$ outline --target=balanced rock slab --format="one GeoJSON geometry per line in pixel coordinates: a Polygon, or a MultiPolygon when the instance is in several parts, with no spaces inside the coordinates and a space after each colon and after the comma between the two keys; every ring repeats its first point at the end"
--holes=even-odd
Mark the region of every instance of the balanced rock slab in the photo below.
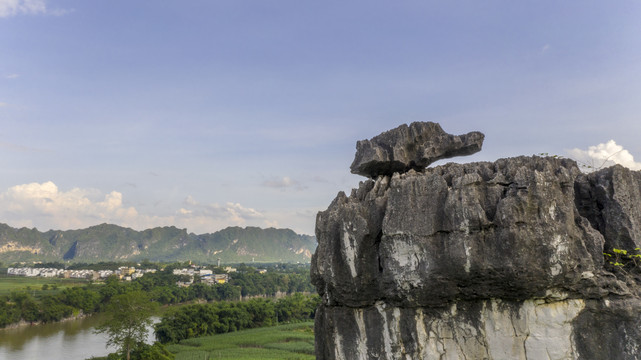
{"type": "Polygon", "coordinates": [[[446,133],[438,123],[428,122],[413,122],[409,126],[405,124],[385,132],[369,140],[358,141],[355,158],[350,168],[352,173],[372,178],[382,175],[391,175],[396,172],[403,173],[412,169],[420,171],[432,163],[441,159],[474,154],[481,150],[485,135],[480,132],[472,132],[458,136],[446,133]]]}

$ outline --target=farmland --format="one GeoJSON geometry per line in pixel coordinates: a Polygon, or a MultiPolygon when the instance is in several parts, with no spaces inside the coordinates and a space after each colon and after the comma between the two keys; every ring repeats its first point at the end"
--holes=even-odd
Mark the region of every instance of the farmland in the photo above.
{"type": "Polygon", "coordinates": [[[29,291],[33,296],[38,297],[45,295],[54,294],[65,288],[79,286],[87,285],[88,281],[84,280],[74,279],[48,278],[36,277],[24,277],[0,275],[0,296],[4,295],[8,295],[12,292],[21,291],[29,291]],[[43,290],[43,285],[47,285],[47,290],[43,290]]]}
{"type": "Polygon", "coordinates": [[[176,360],[202,360],[225,359],[247,360],[252,359],[314,359],[314,345],[313,322],[299,323],[252,329],[217,335],[187,339],[182,341],[178,344],[167,345],[167,349],[176,355],[176,360]]]}

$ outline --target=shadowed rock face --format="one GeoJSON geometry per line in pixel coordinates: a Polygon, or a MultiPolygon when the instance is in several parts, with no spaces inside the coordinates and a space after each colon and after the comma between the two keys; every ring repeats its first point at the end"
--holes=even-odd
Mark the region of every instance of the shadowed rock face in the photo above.
{"type": "Polygon", "coordinates": [[[414,122],[408,126],[404,124],[392,130],[383,133],[369,140],[358,141],[356,155],[351,167],[352,173],[372,178],[382,175],[391,175],[395,172],[403,173],[413,169],[419,171],[438,160],[458,156],[470,155],[481,150],[484,136],[481,132],[471,132],[467,134],[457,136],[449,134],[443,131],[439,124],[430,122],[414,122]]]}
{"type": "Polygon", "coordinates": [[[582,174],[576,180],[577,206],[582,216],[588,219],[593,227],[602,233],[608,240],[606,247],[607,251],[613,248],[624,249],[633,249],[641,246],[641,171],[632,171],[619,165],[615,165],[597,172],[582,174]]]}
{"type": "Polygon", "coordinates": [[[418,172],[380,176],[364,182],[348,196],[341,192],[326,210],[317,215],[316,234],[319,244],[312,260],[312,280],[324,299],[316,315],[316,354],[319,359],[641,359],[641,308],[639,274],[616,272],[603,261],[603,249],[622,248],[630,250],[641,246],[641,173],[618,166],[583,175],[573,160],[535,157],[518,157],[489,162],[444,165],[418,172]]]}

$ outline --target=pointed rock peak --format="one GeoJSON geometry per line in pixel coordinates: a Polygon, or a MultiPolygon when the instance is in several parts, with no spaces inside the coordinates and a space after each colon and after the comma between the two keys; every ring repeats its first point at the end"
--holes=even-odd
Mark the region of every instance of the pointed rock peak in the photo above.
{"type": "Polygon", "coordinates": [[[382,175],[391,175],[396,172],[404,173],[412,169],[421,171],[429,165],[437,160],[459,156],[471,155],[481,150],[484,138],[484,134],[480,132],[472,132],[458,136],[446,133],[438,123],[428,122],[415,122],[408,125],[404,124],[394,129],[382,133],[369,140],[357,141],[355,158],[350,168],[352,173],[372,178],[382,175]]]}

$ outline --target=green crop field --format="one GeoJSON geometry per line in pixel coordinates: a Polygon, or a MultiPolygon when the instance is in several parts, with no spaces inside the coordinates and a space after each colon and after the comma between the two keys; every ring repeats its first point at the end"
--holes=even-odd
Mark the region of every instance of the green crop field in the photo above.
{"type": "Polygon", "coordinates": [[[0,295],[8,295],[14,291],[27,291],[38,297],[44,294],[53,294],[67,287],[80,286],[88,284],[88,281],[77,279],[46,278],[38,277],[34,277],[12,276],[2,275],[0,278],[0,295]],[[47,290],[42,290],[42,286],[46,284],[50,288],[47,290]],[[58,289],[53,289],[54,287],[58,289]]]}
{"type": "Polygon", "coordinates": [[[281,359],[310,359],[315,359],[314,352],[314,345],[313,322],[300,323],[260,328],[204,337],[183,340],[178,344],[168,345],[167,349],[176,355],[176,360],[203,360],[226,359],[230,360],[281,359]]]}

